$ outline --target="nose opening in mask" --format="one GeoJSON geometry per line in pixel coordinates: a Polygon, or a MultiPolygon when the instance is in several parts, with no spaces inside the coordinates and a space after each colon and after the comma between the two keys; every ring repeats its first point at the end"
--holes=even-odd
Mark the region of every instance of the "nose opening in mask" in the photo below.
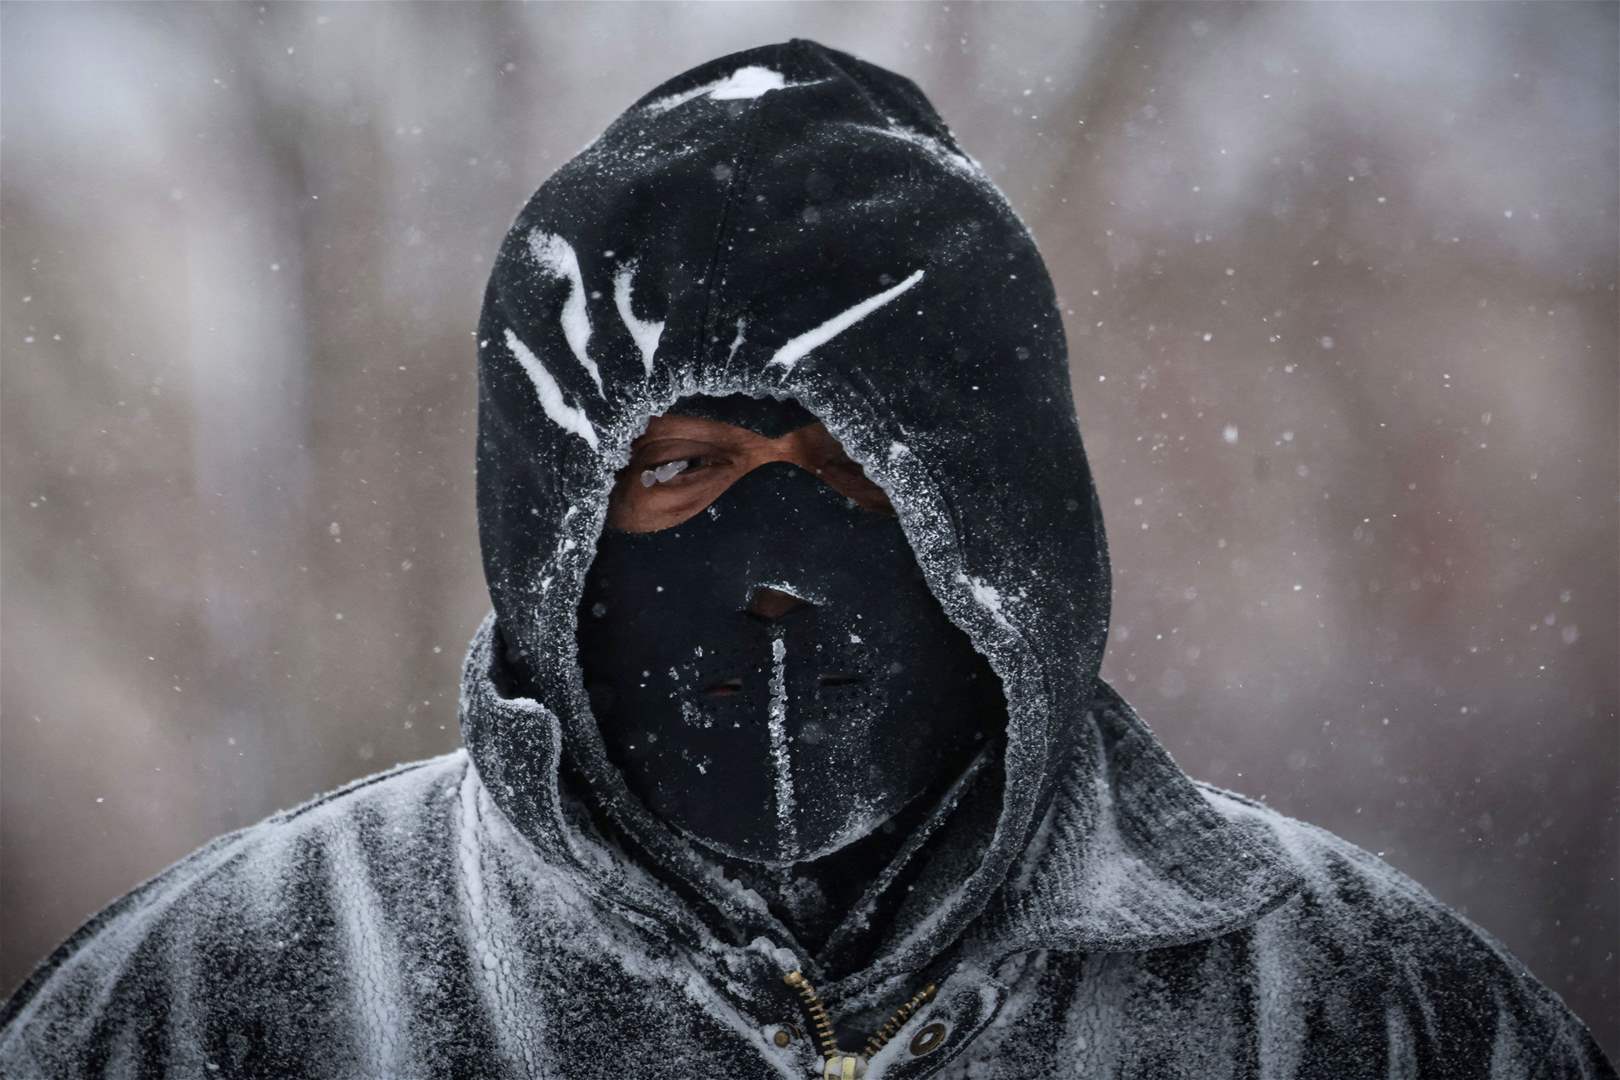
{"type": "Polygon", "coordinates": [[[750,589],[743,609],[750,617],[773,623],[800,608],[809,606],[810,601],[784,589],[773,587],[757,586],[750,589]]]}

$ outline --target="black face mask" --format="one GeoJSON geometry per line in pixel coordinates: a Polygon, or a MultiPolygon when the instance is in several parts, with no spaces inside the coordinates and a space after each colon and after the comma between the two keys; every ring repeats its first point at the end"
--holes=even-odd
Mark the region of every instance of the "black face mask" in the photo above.
{"type": "Polygon", "coordinates": [[[704,510],[677,526],[642,535],[606,529],[585,584],[578,637],[586,684],[608,753],[633,792],[674,829],[726,856],[779,865],[811,860],[867,835],[920,795],[962,769],[976,748],[1005,722],[999,680],[929,591],[896,518],[857,505],[796,465],[774,461],[745,474],[704,510]],[[757,615],[759,589],[787,594],[802,601],[784,612],[757,615]]]}

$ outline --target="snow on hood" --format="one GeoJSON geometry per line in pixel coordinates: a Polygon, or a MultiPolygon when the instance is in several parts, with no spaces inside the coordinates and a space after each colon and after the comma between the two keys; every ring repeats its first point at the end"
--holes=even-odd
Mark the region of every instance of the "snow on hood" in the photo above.
{"type": "Polygon", "coordinates": [[[592,718],[575,649],[576,611],[616,473],[646,421],[686,394],[790,395],[812,411],[889,494],[932,591],[1000,675],[1010,708],[999,809],[988,848],[968,879],[900,933],[849,988],[922,967],[979,915],[994,912],[1007,932],[1101,937],[1115,945],[1196,937],[1274,902],[1286,875],[1207,805],[1124,704],[1111,697],[1105,724],[1092,713],[1109,616],[1110,580],[1103,526],[1071,399],[1067,348],[1052,284],[1027,228],[910,80],[806,40],[792,40],[717,58],[654,88],[538,190],[506,237],[489,281],[479,335],[478,505],[483,558],[501,640],[528,656],[540,679],[532,702],[504,698],[488,684],[495,628],[487,620],[470,656],[461,723],[468,750],[499,808],[544,852],[595,876],[598,890],[674,929],[704,935],[691,902],[595,850],[587,818],[558,793],[559,746],[611,801],[625,831],[686,868],[702,896],[747,939],[772,924],[761,902],[720,880],[622,786],[592,718]],[[1124,911],[1163,884],[1150,851],[1160,829],[1184,832],[1202,860],[1235,858],[1245,871],[1145,927],[1124,911]],[[1109,723],[1137,750],[1131,763],[1108,759],[1109,723]],[[1040,894],[1056,859],[1066,895],[1040,894]],[[1116,782],[1124,775],[1139,788],[1119,806],[1116,782]]]}

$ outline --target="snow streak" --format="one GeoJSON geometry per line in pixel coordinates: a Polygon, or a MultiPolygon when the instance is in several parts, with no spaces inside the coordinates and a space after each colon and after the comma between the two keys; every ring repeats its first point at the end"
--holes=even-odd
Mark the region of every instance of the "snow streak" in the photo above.
{"type": "Polygon", "coordinates": [[[369,875],[343,871],[367,865],[356,831],[357,821],[332,830],[333,861],[330,881],[343,942],[344,971],[348,973],[352,1012],[356,1019],[356,1049],[368,1074],[387,1075],[400,1073],[407,1064],[410,995],[402,991],[399,975],[407,969],[399,944],[382,914],[386,909],[369,875]]]}
{"type": "Polygon", "coordinates": [[[745,339],[746,323],[746,317],[739,317],[736,321],[736,332],[728,350],[726,362],[729,366],[738,349],[743,343],[745,339]]]}
{"type": "Polygon", "coordinates": [[[814,349],[824,344],[878,308],[888,303],[922,279],[924,271],[919,269],[897,284],[860,302],[814,328],[791,339],[777,349],[766,366],[779,365],[791,371],[795,364],[814,349]]]}
{"type": "Polygon", "coordinates": [[[716,100],[750,99],[759,97],[768,92],[793,86],[812,85],[826,80],[813,80],[808,83],[788,84],[782,73],[760,65],[749,65],[736,70],[726,77],[650,102],[644,109],[655,114],[664,112],[704,95],[716,100]]]}
{"type": "Polygon", "coordinates": [[[1011,626],[1004,614],[1004,598],[999,590],[982,579],[963,573],[958,573],[957,580],[968,585],[975,602],[991,614],[997,623],[1011,630],[1011,626]]]}
{"type": "Polygon", "coordinates": [[[646,374],[651,376],[656,349],[665,323],[642,320],[635,315],[632,306],[632,288],[636,265],[633,261],[620,266],[614,277],[614,295],[615,305],[621,320],[639,349],[646,374]]]}
{"type": "Polygon", "coordinates": [[[980,182],[986,182],[987,178],[978,163],[966,155],[952,150],[937,138],[922,132],[897,124],[885,128],[870,126],[871,131],[910,143],[924,150],[933,160],[952,171],[980,182]]]}
{"type": "Polygon", "coordinates": [[[591,334],[586,293],[576,252],[569,243],[560,236],[536,229],[529,234],[530,251],[542,267],[554,276],[563,278],[569,282],[569,293],[560,314],[562,329],[571,351],[593,380],[599,392],[603,392],[603,382],[596,363],[588,357],[587,347],[591,334]]]}
{"type": "Polygon", "coordinates": [[[548,417],[561,428],[579,436],[594,450],[598,448],[598,435],[582,410],[566,403],[557,383],[536,356],[511,329],[507,328],[504,333],[507,346],[528,375],[536,390],[541,406],[548,417]]]}
{"type": "Polygon", "coordinates": [[[772,672],[769,684],[768,728],[771,742],[771,755],[775,772],[776,812],[780,847],[784,858],[792,856],[793,852],[795,801],[794,789],[786,730],[785,642],[780,628],[773,628],[772,649],[772,672]]]}

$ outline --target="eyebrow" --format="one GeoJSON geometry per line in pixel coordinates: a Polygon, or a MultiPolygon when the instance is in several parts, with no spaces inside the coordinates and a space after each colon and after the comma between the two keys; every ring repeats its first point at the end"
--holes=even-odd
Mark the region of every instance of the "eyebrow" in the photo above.
{"type": "Polygon", "coordinates": [[[747,426],[709,418],[667,414],[652,419],[663,423],[664,430],[654,430],[650,421],[649,427],[632,441],[632,447],[650,439],[667,438],[681,438],[732,431],[742,432],[752,436],[774,442],[813,427],[820,427],[824,432],[826,428],[817,421],[774,435],[764,433],[747,426]]]}

